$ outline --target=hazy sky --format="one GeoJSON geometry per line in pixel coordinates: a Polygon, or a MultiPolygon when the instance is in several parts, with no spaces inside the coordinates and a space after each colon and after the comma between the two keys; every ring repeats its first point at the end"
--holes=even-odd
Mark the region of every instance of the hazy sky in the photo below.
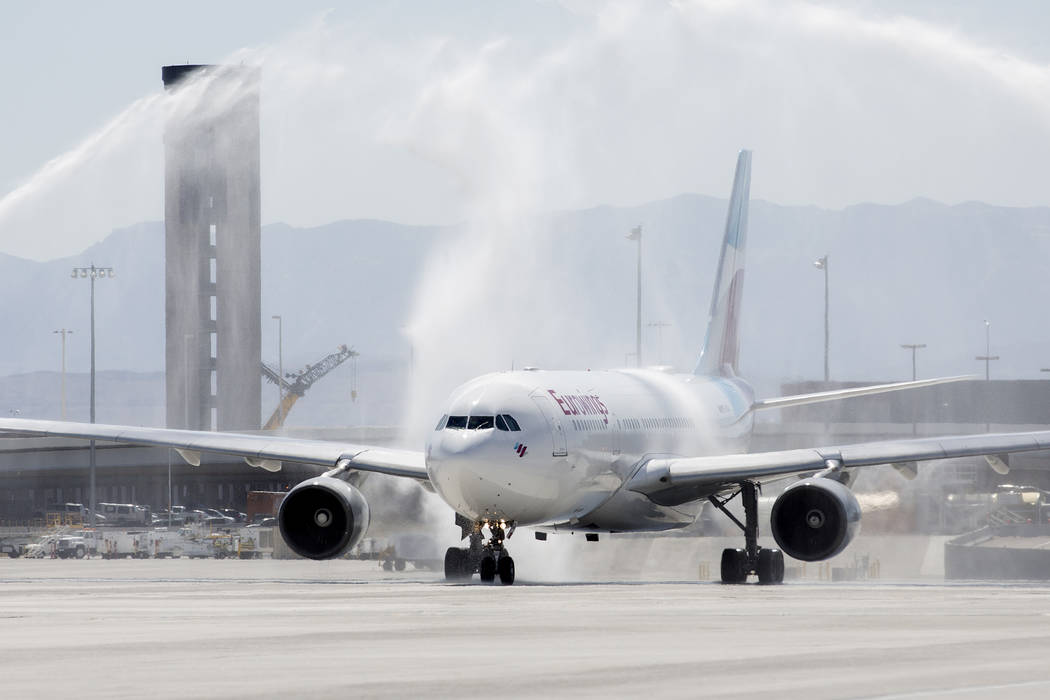
{"type": "Polygon", "coordinates": [[[755,149],[753,196],[781,203],[838,207],[864,201],[892,203],[923,196],[950,203],[974,199],[1005,205],[1050,205],[1050,51],[1044,38],[1050,12],[1042,2],[828,2],[699,0],[695,2],[371,2],[327,11],[328,3],[210,2],[154,3],[132,2],[0,2],[0,83],[6,92],[0,118],[0,252],[41,259],[75,253],[118,227],[163,216],[162,124],[165,112],[159,66],[170,63],[241,62],[262,65],[263,221],[310,225],[342,218],[380,218],[410,223],[443,223],[481,216],[492,222],[535,210],[638,203],[689,191],[726,197],[733,154],[742,146],[755,149]]]}

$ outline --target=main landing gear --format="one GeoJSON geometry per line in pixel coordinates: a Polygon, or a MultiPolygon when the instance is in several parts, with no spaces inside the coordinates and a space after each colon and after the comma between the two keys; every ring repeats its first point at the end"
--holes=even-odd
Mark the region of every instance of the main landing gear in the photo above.
{"type": "Polygon", "coordinates": [[[456,521],[463,531],[463,537],[469,537],[469,546],[465,548],[450,547],[446,552],[444,562],[445,580],[454,581],[464,581],[470,579],[476,571],[481,581],[491,583],[498,576],[501,583],[505,585],[513,584],[515,577],[514,562],[504,546],[504,540],[509,538],[514,532],[513,522],[505,536],[506,521],[486,521],[472,522],[457,514],[456,521]],[[491,534],[488,543],[484,541],[483,530],[487,526],[491,534]]]}
{"type": "Polygon", "coordinates": [[[746,481],[739,484],[740,489],[730,497],[723,499],[713,495],[708,500],[743,530],[745,537],[745,549],[723,549],[721,561],[721,579],[724,584],[743,584],[751,573],[757,575],[760,584],[778,584],[783,582],[784,574],[784,555],[779,549],[759,548],[758,543],[758,512],[757,499],[758,487],[755,482],[746,481]],[[742,498],[745,512],[745,523],[742,523],[724,506],[739,494],[742,498]]]}

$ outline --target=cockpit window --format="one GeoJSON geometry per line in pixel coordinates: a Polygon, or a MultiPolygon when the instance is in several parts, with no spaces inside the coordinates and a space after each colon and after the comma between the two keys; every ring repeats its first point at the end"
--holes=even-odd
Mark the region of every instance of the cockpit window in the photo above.
{"type": "Polygon", "coordinates": [[[504,431],[520,431],[520,427],[516,421],[512,416],[504,414],[496,415],[495,424],[498,429],[504,431]]]}
{"type": "Polygon", "coordinates": [[[436,430],[445,429],[450,430],[486,430],[496,428],[502,431],[520,431],[517,423],[510,415],[493,416],[489,415],[469,416],[460,416],[450,415],[442,418],[436,430]]]}
{"type": "Polygon", "coordinates": [[[448,418],[447,414],[441,417],[438,422],[435,428],[435,431],[439,431],[443,429],[448,418]]]}
{"type": "Polygon", "coordinates": [[[493,416],[469,416],[468,429],[475,430],[492,429],[494,426],[494,420],[493,416]]]}

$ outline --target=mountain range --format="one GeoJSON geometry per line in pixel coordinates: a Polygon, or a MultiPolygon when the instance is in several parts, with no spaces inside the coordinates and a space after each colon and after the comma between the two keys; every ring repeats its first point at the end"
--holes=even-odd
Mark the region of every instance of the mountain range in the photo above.
{"type": "MultiPolygon", "coordinates": [[[[634,364],[637,245],[624,237],[633,226],[642,225],[643,362],[689,370],[701,343],[725,215],[726,201],[697,194],[645,204],[550,213],[512,221],[424,227],[369,220],[340,221],[311,229],[273,223],[262,230],[263,358],[276,364],[276,326],[267,319],[276,313],[283,317],[283,357],[286,371],[314,362],[345,342],[362,353],[355,367],[347,363],[317,384],[293,412],[290,424],[398,424],[411,400],[413,380],[434,383],[436,396],[472,374],[524,366],[601,368],[634,364]]],[[[831,378],[843,380],[893,380],[911,378],[911,355],[900,344],[925,343],[918,356],[918,376],[983,373],[987,318],[993,378],[1038,379],[1050,360],[1050,341],[1040,304],[1050,293],[1050,208],[1007,208],[972,202],[951,206],[924,199],[896,205],[861,204],[836,211],[752,201],[742,330],[742,367],[763,394],[775,392],[781,382],[822,378],[824,342],[824,275],[812,262],[828,254],[831,378]]],[[[39,263],[0,254],[0,319],[6,340],[0,349],[0,410],[45,418],[60,415],[60,328],[73,329],[67,348],[69,416],[84,419],[89,327],[88,280],[70,277],[71,267],[93,263],[115,268],[117,277],[96,282],[97,364],[100,371],[99,421],[155,423],[163,420],[164,276],[163,222],[145,222],[115,232],[78,255],[39,263]]],[[[277,403],[276,389],[264,390],[264,418],[277,403]]]]}

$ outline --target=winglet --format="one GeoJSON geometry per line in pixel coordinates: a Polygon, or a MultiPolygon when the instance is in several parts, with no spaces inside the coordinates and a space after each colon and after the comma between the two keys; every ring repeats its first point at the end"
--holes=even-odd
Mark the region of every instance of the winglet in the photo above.
{"type": "Polygon", "coordinates": [[[739,313],[743,289],[746,241],[748,218],[751,163],[751,151],[742,150],[738,157],[732,193],[730,199],[720,260],[713,293],[706,338],[694,373],[700,375],[735,375],[738,370],[739,340],[738,335],[739,313]]]}

